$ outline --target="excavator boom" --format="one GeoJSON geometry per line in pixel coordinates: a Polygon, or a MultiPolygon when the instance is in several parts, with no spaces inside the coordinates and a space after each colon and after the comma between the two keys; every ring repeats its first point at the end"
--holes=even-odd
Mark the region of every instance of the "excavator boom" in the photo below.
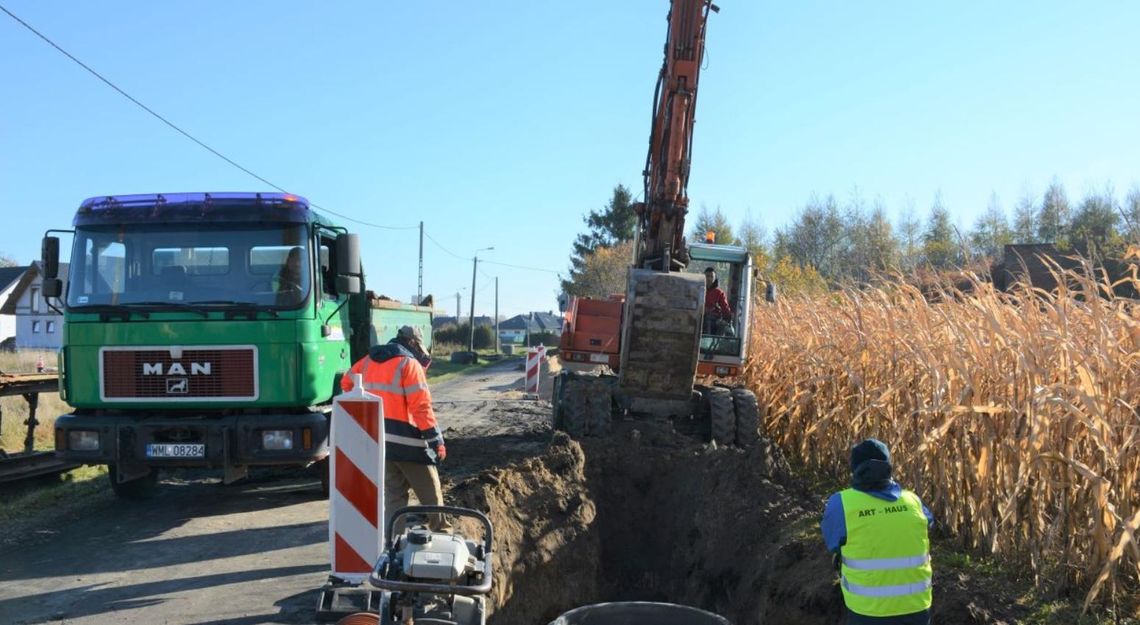
{"type": "Polygon", "coordinates": [[[688,203],[687,188],[690,166],[696,98],[700,70],[704,54],[705,32],[708,15],[720,9],[709,0],[672,0],[663,62],[654,96],[653,119],[644,173],[644,202],[635,206],[638,219],[635,267],[672,271],[682,269],[688,262],[684,231],[688,203]]]}

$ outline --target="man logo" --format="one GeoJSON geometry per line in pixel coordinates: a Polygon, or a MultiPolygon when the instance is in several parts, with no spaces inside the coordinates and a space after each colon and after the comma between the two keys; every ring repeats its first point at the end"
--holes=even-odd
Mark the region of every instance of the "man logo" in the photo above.
{"type": "Polygon", "coordinates": [[[166,378],[166,390],[167,394],[188,394],[188,378],[166,378]]]}
{"type": "MultiPolygon", "coordinates": [[[[164,368],[163,363],[143,363],[142,368],[142,375],[156,375],[160,376],[165,375],[169,376],[174,375],[183,376],[187,375],[186,369],[182,363],[178,362],[171,363],[164,368]]],[[[208,362],[191,362],[189,375],[203,375],[208,376],[212,374],[212,363],[208,362]]]]}

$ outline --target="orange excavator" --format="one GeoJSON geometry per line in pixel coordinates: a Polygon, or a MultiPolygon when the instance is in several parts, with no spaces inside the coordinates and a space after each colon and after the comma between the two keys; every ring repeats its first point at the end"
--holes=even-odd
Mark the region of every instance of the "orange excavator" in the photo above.
{"type": "Polygon", "coordinates": [[[625,293],[605,300],[580,298],[570,300],[560,346],[560,357],[566,368],[554,381],[553,425],[575,437],[607,435],[614,416],[670,419],[678,431],[701,434],[721,445],[751,446],[758,440],[759,413],[755,394],[734,384],[747,357],[747,336],[751,321],[753,270],[750,255],[744,247],[714,244],[712,232],[705,242],[686,242],[685,221],[699,77],[704,54],[706,28],[710,14],[720,10],[711,0],[671,0],[663,63],[654,95],[652,124],[644,175],[644,202],[633,206],[637,217],[633,257],[625,293]],[[601,365],[617,374],[596,371],[601,365]]]}

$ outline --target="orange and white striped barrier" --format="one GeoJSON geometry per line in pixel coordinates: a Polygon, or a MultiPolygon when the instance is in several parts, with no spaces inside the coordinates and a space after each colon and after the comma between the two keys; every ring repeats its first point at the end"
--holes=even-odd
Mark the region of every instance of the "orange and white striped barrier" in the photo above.
{"type": "Polygon", "coordinates": [[[537,397],[539,393],[541,373],[541,365],[546,350],[545,346],[537,346],[529,349],[527,353],[525,384],[525,393],[537,397]]]}
{"type": "Polygon", "coordinates": [[[383,404],[379,397],[363,390],[361,374],[354,374],[352,391],[341,394],[334,399],[331,427],[332,448],[330,459],[330,503],[329,536],[332,576],[357,585],[366,580],[381,552],[384,526],[383,489],[384,471],[383,404]]]}

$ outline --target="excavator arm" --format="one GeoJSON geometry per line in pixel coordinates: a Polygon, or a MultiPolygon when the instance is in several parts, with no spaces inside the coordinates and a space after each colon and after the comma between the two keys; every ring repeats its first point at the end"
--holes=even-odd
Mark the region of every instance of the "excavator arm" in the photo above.
{"type": "Polygon", "coordinates": [[[635,267],[668,271],[681,270],[688,262],[684,228],[688,204],[687,187],[689,175],[698,80],[704,53],[706,23],[710,12],[718,12],[719,8],[710,0],[672,0],[663,62],[654,96],[652,127],[644,172],[644,202],[634,205],[638,218],[635,267]]]}

